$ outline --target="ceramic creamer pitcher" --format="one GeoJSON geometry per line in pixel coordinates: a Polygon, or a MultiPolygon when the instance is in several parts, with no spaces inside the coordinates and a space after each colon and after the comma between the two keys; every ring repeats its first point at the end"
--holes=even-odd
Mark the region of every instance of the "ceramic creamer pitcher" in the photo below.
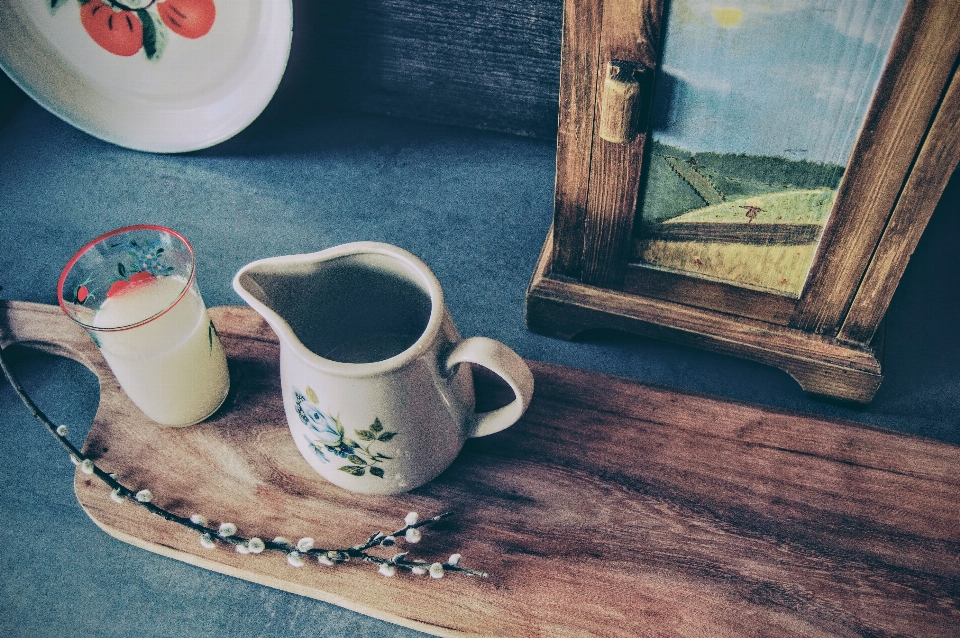
{"type": "Polygon", "coordinates": [[[281,381],[285,414],[296,445],[307,462],[328,481],[351,491],[372,494],[393,494],[413,489],[436,477],[452,463],[467,438],[495,433],[517,422],[529,405],[533,391],[533,377],[523,360],[504,344],[484,337],[460,338],[447,309],[438,279],[420,259],[399,247],[373,242],[356,242],[313,253],[263,259],[244,266],[232,281],[236,292],[265,319],[279,337],[281,381]],[[465,363],[479,364],[498,374],[514,390],[515,400],[492,412],[475,414],[471,366],[465,363]]]}

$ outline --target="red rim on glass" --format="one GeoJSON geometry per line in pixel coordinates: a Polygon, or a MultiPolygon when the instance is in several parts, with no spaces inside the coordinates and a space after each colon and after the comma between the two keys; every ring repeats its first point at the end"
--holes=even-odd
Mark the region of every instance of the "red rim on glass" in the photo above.
{"type": "Polygon", "coordinates": [[[184,236],[176,231],[162,226],[149,224],[141,224],[128,226],[111,231],[93,239],[80,248],[67,263],[61,273],[58,281],[57,292],[58,302],[64,313],[74,321],[88,330],[100,332],[114,332],[132,329],[149,323],[165,314],[179,303],[186,295],[193,283],[195,276],[195,261],[193,248],[184,236]],[[97,246],[114,237],[124,234],[135,233],[140,231],[154,231],[174,237],[185,247],[189,260],[189,269],[186,275],[186,282],[176,299],[163,310],[148,317],[130,324],[116,327],[97,327],[78,318],[75,308],[83,303],[79,298],[79,294],[74,291],[74,296],[77,303],[68,302],[64,296],[64,287],[68,277],[73,269],[81,259],[97,246]]]}

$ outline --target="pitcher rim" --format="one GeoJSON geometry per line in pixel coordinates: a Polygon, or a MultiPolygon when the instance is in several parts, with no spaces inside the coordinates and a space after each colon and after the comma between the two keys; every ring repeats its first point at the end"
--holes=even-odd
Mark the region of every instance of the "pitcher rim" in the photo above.
{"type": "Polygon", "coordinates": [[[284,340],[297,347],[292,349],[295,356],[325,371],[348,377],[369,377],[401,369],[416,360],[436,338],[443,320],[444,298],[441,285],[435,274],[424,261],[406,249],[388,243],[372,241],[357,241],[334,246],[314,252],[270,257],[255,260],[241,267],[233,278],[233,286],[238,295],[271,325],[283,345],[284,340]],[[385,255],[404,262],[423,278],[417,285],[423,285],[431,300],[430,315],[426,326],[415,342],[399,353],[391,357],[377,361],[361,363],[342,362],[324,357],[310,350],[295,333],[289,323],[275,310],[259,300],[243,287],[240,279],[253,268],[265,264],[305,263],[322,256],[326,260],[365,254],[376,254],[385,255]],[[271,318],[280,324],[281,331],[276,329],[271,318]]]}

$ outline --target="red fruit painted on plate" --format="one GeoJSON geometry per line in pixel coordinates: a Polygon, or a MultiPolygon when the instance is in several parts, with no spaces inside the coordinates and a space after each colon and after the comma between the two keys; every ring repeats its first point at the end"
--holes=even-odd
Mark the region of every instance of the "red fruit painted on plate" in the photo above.
{"type": "Polygon", "coordinates": [[[165,0],[156,4],[158,14],[164,23],[174,32],[184,37],[193,39],[201,37],[207,34],[213,26],[216,12],[213,0],[165,0]]]}
{"type": "Polygon", "coordinates": [[[89,296],[89,291],[86,285],[82,285],[77,288],[75,295],[76,303],[83,304],[89,296]]]}
{"type": "Polygon", "coordinates": [[[81,21],[86,31],[96,43],[109,52],[119,56],[129,57],[135,54],[143,47],[143,26],[138,16],[134,12],[125,10],[115,11],[101,0],[90,0],[81,7],[81,21]]]}

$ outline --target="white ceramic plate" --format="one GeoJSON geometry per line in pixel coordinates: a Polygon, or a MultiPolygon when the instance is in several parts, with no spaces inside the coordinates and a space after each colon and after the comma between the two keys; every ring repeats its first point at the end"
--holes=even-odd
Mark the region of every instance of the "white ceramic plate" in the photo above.
{"type": "Polygon", "coordinates": [[[51,112],[80,129],[102,139],[128,148],[156,152],[181,152],[208,147],[228,139],[249,125],[264,109],[276,91],[289,57],[292,32],[292,0],[23,0],[0,0],[0,66],[23,90],[51,112]],[[110,6],[122,3],[134,11],[118,11],[110,6]]]}

